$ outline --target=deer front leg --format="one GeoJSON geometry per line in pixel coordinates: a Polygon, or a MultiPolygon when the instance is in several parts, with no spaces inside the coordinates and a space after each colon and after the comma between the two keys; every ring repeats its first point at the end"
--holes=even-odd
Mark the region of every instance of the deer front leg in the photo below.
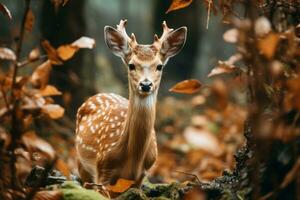
{"type": "Polygon", "coordinates": [[[92,175],[86,170],[84,168],[80,162],[81,161],[77,161],[79,176],[80,174],[80,178],[83,183],[88,182],[86,183],[90,183],[94,182],[94,179],[92,175]]]}

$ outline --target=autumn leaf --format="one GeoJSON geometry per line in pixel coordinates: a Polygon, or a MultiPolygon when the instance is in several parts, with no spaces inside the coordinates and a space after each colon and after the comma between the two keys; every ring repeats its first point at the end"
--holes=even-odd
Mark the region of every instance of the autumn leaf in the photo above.
{"type": "Polygon", "coordinates": [[[118,179],[115,185],[109,185],[107,188],[111,191],[116,193],[120,193],[124,192],[130,188],[134,183],[134,181],[120,178],[121,179],[118,179]]]}
{"type": "Polygon", "coordinates": [[[259,40],[258,41],[257,46],[258,48],[261,52],[266,58],[271,59],[274,55],[275,51],[276,53],[276,48],[278,43],[280,39],[279,35],[275,33],[270,33],[265,37],[259,40]]]}
{"type": "Polygon", "coordinates": [[[63,199],[63,192],[60,190],[41,190],[43,191],[38,191],[34,196],[33,200],[59,200],[63,199]]]}
{"type": "Polygon", "coordinates": [[[3,47],[4,48],[0,48],[0,59],[6,60],[10,60],[14,61],[16,60],[16,56],[15,54],[11,49],[3,47]]]}
{"type": "Polygon", "coordinates": [[[194,79],[189,79],[191,80],[186,80],[178,83],[170,89],[168,90],[171,92],[186,94],[193,94],[199,91],[202,85],[198,80],[194,79]]]}
{"type": "Polygon", "coordinates": [[[31,83],[36,87],[44,88],[47,84],[49,79],[49,75],[52,69],[51,61],[47,60],[36,68],[36,69],[33,73],[31,77],[31,83]]]}
{"type": "Polygon", "coordinates": [[[55,157],[55,151],[51,145],[48,142],[41,138],[37,136],[37,134],[33,131],[29,131],[23,134],[21,139],[26,148],[31,154],[31,155],[35,152],[42,154],[49,159],[54,159],[55,157]]]}
{"type": "Polygon", "coordinates": [[[228,73],[239,72],[243,71],[242,70],[234,65],[237,62],[242,59],[242,58],[241,54],[235,54],[228,59],[229,60],[223,61],[218,61],[218,66],[212,69],[210,73],[209,72],[208,77],[212,77],[213,76],[228,73]]]}
{"type": "Polygon", "coordinates": [[[74,47],[70,45],[64,45],[60,46],[57,50],[57,53],[60,58],[65,61],[68,60],[74,56],[74,55],[78,50],[78,48],[76,47],[74,47]]]}
{"type": "Polygon", "coordinates": [[[55,164],[55,168],[61,172],[64,176],[69,177],[71,173],[70,170],[70,169],[66,162],[61,159],[57,159],[57,160],[55,164]]]}
{"type": "Polygon", "coordinates": [[[9,10],[6,6],[0,3],[0,12],[4,14],[7,18],[11,20],[12,18],[11,12],[9,10]]]}
{"type": "Polygon", "coordinates": [[[60,106],[56,104],[47,104],[42,107],[42,112],[48,115],[50,118],[55,119],[61,118],[64,114],[64,108],[63,108],[60,106]]]}
{"type": "Polygon", "coordinates": [[[26,16],[25,27],[25,29],[29,32],[31,32],[34,24],[35,18],[33,13],[32,10],[29,10],[26,16]]]}
{"type": "Polygon", "coordinates": [[[166,14],[172,11],[184,8],[190,5],[193,1],[194,0],[173,0],[170,6],[166,12],[166,14]]]}
{"type": "Polygon", "coordinates": [[[51,64],[58,65],[59,65],[63,64],[58,55],[56,49],[52,46],[48,40],[44,40],[42,43],[42,45],[48,56],[48,57],[51,62],[51,64]]]}
{"type": "Polygon", "coordinates": [[[226,31],[223,35],[224,42],[225,41],[229,43],[236,43],[238,40],[238,35],[239,33],[237,29],[235,28],[231,29],[230,29],[226,31]]]}
{"type": "Polygon", "coordinates": [[[40,51],[39,48],[33,48],[35,49],[31,50],[28,56],[28,59],[31,61],[37,60],[40,55],[40,51]]]}
{"type": "Polygon", "coordinates": [[[95,47],[95,40],[91,38],[83,36],[84,37],[82,37],[75,41],[70,45],[73,47],[82,48],[86,48],[91,49],[95,47]]]}
{"type": "Polygon", "coordinates": [[[40,94],[43,96],[50,96],[61,95],[62,93],[58,90],[57,89],[57,88],[51,85],[47,85],[46,87],[40,90],[40,94]]]}

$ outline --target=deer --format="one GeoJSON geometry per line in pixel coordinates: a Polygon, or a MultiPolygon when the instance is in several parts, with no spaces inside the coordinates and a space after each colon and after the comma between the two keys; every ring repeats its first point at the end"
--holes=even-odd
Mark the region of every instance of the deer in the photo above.
{"type": "Polygon", "coordinates": [[[135,35],[128,36],[125,27],[127,20],[121,20],[116,29],[110,26],[104,26],[104,33],[105,43],[115,56],[120,57],[127,69],[128,79],[129,98],[128,99],[113,93],[99,93],[87,99],[80,107],[77,112],[76,121],[76,136],[75,143],[78,160],[78,170],[81,180],[86,183],[92,183],[104,185],[114,185],[120,178],[134,181],[134,186],[139,188],[147,171],[154,163],[158,154],[156,136],[154,128],[155,122],[157,96],[163,70],[169,59],[177,54],[183,47],[186,41],[187,27],[181,27],[175,30],[168,27],[165,21],[162,23],[163,31],[161,38],[154,34],[154,42],[149,45],[138,44],[135,35]]]}

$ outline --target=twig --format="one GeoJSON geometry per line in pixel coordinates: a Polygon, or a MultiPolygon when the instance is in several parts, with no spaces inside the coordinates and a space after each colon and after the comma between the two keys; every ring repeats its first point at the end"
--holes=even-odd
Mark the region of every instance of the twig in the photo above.
{"type": "Polygon", "coordinates": [[[210,19],[210,15],[211,9],[212,0],[209,0],[208,3],[207,17],[206,28],[207,30],[208,28],[210,19]]]}
{"type": "Polygon", "coordinates": [[[33,63],[37,61],[42,60],[48,57],[46,56],[48,55],[41,55],[41,56],[33,60],[25,59],[27,60],[18,63],[18,68],[21,68],[29,64],[33,63]]]}
{"type": "Polygon", "coordinates": [[[202,183],[201,182],[199,178],[196,174],[191,173],[182,171],[174,170],[174,172],[180,173],[184,173],[183,174],[195,177],[198,182],[198,183],[202,183]]]}
{"type": "Polygon", "coordinates": [[[25,5],[24,12],[20,29],[19,38],[16,49],[16,61],[14,62],[13,69],[12,81],[11,92],[11,99],[13,107],[12,108],[11,124],[12,124],[10,133],[12,137],[11,143],[9,149],[11,153],[11,161],[10,165],[11,171],[11,186],[12,188],[16,188],[16,182],[17,184],[16,175],[16,170],[15,166],[16,158],[14,151],[16,147],[17,141],[18,140],[20,136],[19,123],[17,118],[18,102],[14,93],[14,91],[16,87],[16,79],[18,72],[18,61],[19,63],[22,48],[25,30],[25,28],[26,18],[30,8],[30,0],[25,0],[25,5]]]}

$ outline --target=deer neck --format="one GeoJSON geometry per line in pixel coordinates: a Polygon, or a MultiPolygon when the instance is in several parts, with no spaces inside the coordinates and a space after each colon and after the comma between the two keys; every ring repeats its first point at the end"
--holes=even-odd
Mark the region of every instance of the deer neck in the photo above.
{"type": "Polygon", "coordinates": [[[157,91],[150,95],[145,97],[141,97],[133,93],[131,89],[129,91],[129,104],[127,116],[125,124],[124,133],[121,144],[122,151],[127,154],[124,158],[127,159],[126,164],[126,168],[132,170],[131,176],[139,175],[142,172],[144,160],[146,155],[151,138],[151,135],[154,128],[155,117],[156,111],[156,107],[157,91]]]}

